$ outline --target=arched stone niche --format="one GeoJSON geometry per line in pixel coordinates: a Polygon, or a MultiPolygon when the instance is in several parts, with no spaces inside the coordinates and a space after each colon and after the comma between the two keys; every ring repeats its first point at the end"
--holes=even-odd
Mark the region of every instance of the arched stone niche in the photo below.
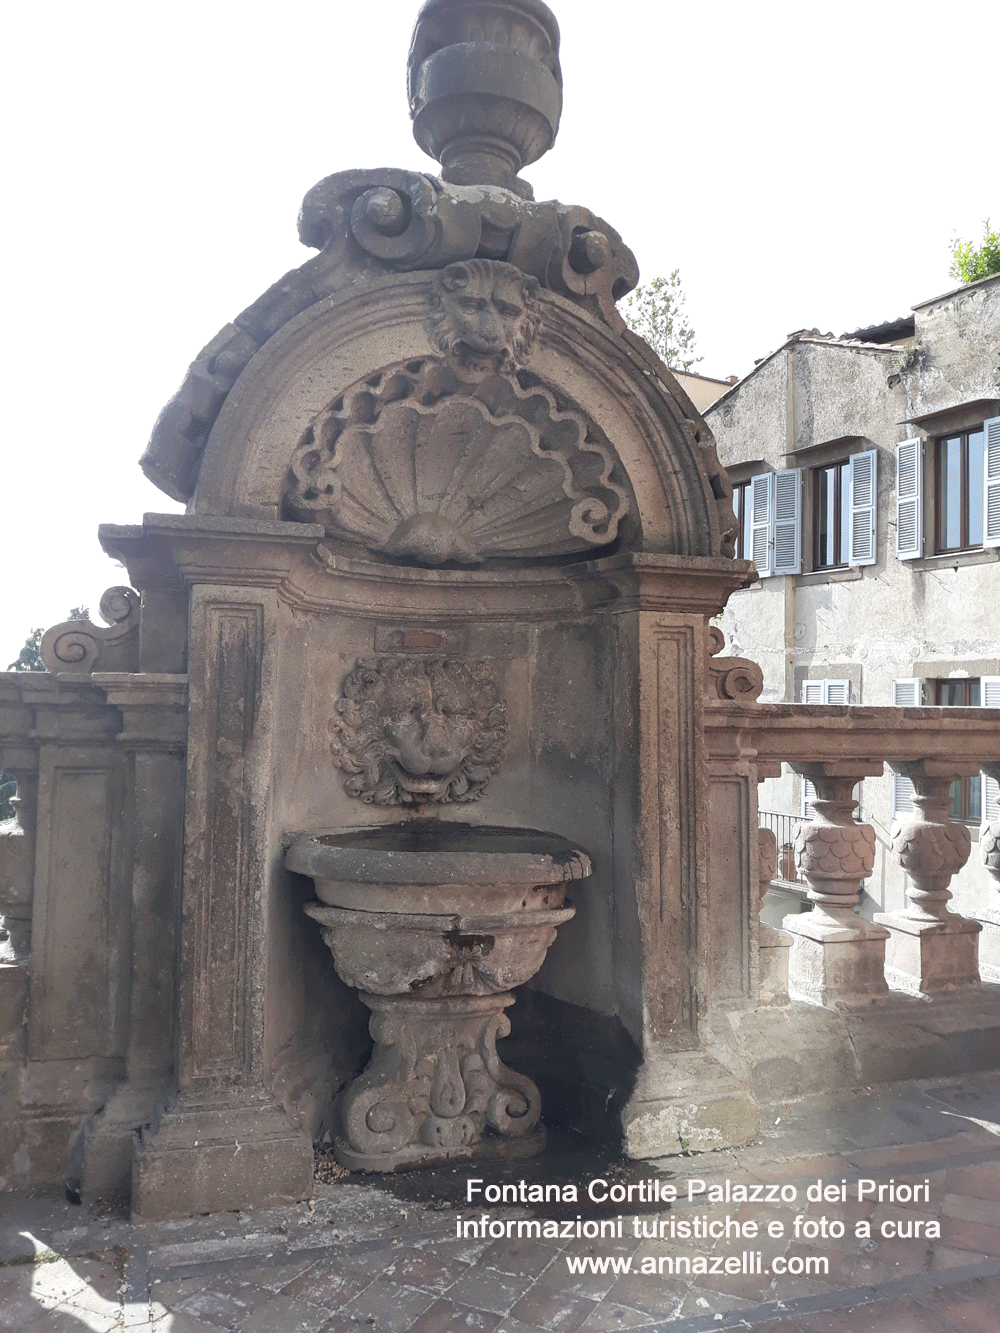
{"type": "MultiPolygon", "coordinates": [[[[499,367],[500,377],[535,384],[585,421],[609,458],[611,494],[620,491],[623,501],[611,546],[682,556],[710,556],[724,553],[731,516],[729,481],[718,465],[712,437],[666,371],[642,343],[619,336],[558,295],[542,289],[531,294],[538,325],[515,365],[512,357],[499,367]]],[[[286,324],[258,352],[231,390],[209,438],[189,512],[200,515],[271,519],[297,517],[284,504],[293,456],[307,435],[346,391],[383,372],[446,362],[434,324],[435,298],[442,277],[437,272],[393,276],[321,301],[286,324]]],[[[578,554],[601,555],[602,542],[597,539],[579,549],[578,554]]]]}

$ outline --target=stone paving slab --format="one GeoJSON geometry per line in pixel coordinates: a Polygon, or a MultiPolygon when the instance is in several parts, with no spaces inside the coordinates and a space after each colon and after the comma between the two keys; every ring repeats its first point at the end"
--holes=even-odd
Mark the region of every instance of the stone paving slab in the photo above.
{"type": "Polygon", "coordinates": [[[468,1167],[444,1175],[386,1179],[352,1176],[346,1182],[319,1186],[316,1200],[293,1208],[139,1225],[93,1216],[55,1196],[0,1196],[0,1329],[28,1333],[475,1333],[610,1333],[615,1329],[703,1333],[711,1329],[792,1333],[996,1333],[1000,1327],[1000,1075],[919,1084],[779,1106],[760,1139],[745,1149],[618,1168],[599,1155],[579,1165],[581,1183],[598,1171],[611,1182],[658,1177],[682,1194],[673,1206],[465,1205],[464,1177],[478,1173],[486,1182],[515,1181],[526,1165],[468,1167]],[[925,1183],[930,1199],[856,1197],[860,1178],[882,1187],[925,1183]],[[773,1194],[773,1202],[711,1200],[707,1191],[726,1182],[773,1194]],[[578,1219],[605,1231],[604,1235],[517,1236],[544,1220],[575,1233],[578,1219]],[[458,1222],[478,1222],[484,1212],[511,1236],[462,1235],[458,1222]],[[735,1239],[745,1223],[781,1220],[785,1234],[735,1239]],[[806,1197],[819,1179],[833,1188],[844,1182],[846,1201],[806,1197]],[[794,1235],[794,1229],[821,1225],[844,1224],[844,1236],[794,1235]],[[731,1235],[668,1235],[680,1225],[729,1229],[731,1235]],[[745,1252],[762,1258],[727,1273],[725,1261],[745,1252]],[[897,1142],[888,1142],[877,1120],[881,1105],[897,1142]],[[684,1192],[692,1177],[706,1186],[689,1201],[684,1192]],[[783,1261],[808,1271],[770,1272],[783,1261]],[[689,1271],[699,1259],[709,1271],[689,1271]]]}

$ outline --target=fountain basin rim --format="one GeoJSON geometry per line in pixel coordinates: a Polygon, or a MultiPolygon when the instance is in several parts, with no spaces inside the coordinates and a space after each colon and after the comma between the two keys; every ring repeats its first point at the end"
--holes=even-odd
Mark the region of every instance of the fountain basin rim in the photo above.
{"type": "Polygon", "coordinates": [[[571,919],[576,913],[575,905],[551,909],[527,910],[499,915],[466,915],[450,913],[436,915],[389,912],[377,912],[329,906],[315,901],[306,903],[303,910],[312,918],[327,926],[364,926],[370,929],[396,930],[403,929],[440,933],[457,932],[464,935],[484,935],[531,929],[544,925],[557,926],[571,919]]]}
{"type": "Polygon", "coordinates": [[[488,887],[499,884],[537,886],[587,878],[594,870],[588,854],[563,837],[530,829],[467,825],[440,821],[408,821],[396,824],[296,836],[285,856],[286,868],[319,881],[379,885],[488,887]]]}

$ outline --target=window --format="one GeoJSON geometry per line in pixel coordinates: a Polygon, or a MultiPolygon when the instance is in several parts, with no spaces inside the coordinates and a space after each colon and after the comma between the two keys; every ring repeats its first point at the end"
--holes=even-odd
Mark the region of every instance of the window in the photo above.
{"type": "MultiPolygon", "coordinates": [[[[810,704],[841,705],[850,703],[850,681],[845,679],[802,680],[801,689],[801,702],[810,704]]],[[[800,792],[800,813],[802,817],[812,819],[815,814],[814,803],[816,792],[813,784],[808,778],[802,778],[800,792]]]]}
{"type": "Polygon", "coordinates": [[[983,545],[984,515],[984,493],[985,429],[980,428],[938,439],[935,446],[936,460],[936,551],[940,553],[972,549],[983,545]]]}
{"type": "Polygon", "coordinates": [[[814,530],[813,569],[847,567],[849,550],[850,516],[849,460],[841,461],[812,470],[813,486],[813,524],[814,530]]]}
{"type": "MultiPolygon", "coordinates": [[[[927,453],[928,482],[933,488],[933,551],[940,555],[1000,545],[1000,416],[967,430],[938,438],[927,453]]],[[[921,438],[914,438],[897,445],[897,557],[904,560],[918,558],[924,554],[924,450],[921,438]]]]}
{"type": "MultiPolygon", "coordinates": [[[[954,820],[976,823],[985,819],[991,822],[1000,817],[1000,786],[996,779],[982,776],[957,780],[951,787],[950,817],[954,820]]],[[[929,701],[938,706],[1000,707],[1000,676],[926,681],[929,701]]],[[[924,693],[921,679],[895,679],[892,684],[892,703],[897,706],[920,706],[924,693]]],[[[914,787],[910,779],[898,773],[893,773],[892,812],[893,817],[912,812],[914,787]]]]}
{"type": "MultiPolygon", "coordinates": [[[[951,784],[949,814],[952,820],[979,824],[982,818],[982,782],[980,776],[961,778],[951,784]]],[[[939,706],[964,707],[977,707],[981,705],[981,681],[977,678],[945,679],[933,681],[934,703],[939,706]]]]}
{"type": "Polygon", "coordinates": [[[752,512],[752,495],[751,482],[748,480],[735,483],[733,489],[733,506],[737,521],[735,549],[735,559],[750,559],[752,548],[751,528],[752,512]]]}

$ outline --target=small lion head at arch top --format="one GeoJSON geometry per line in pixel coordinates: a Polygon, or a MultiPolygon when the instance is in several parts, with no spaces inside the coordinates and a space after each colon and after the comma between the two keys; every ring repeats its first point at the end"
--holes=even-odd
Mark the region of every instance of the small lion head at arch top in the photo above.
{"type": "Polygon", "coordinates": [[[436,350],[467,365],[484,364],[496,367],[509,363],[520,365],[525,362],[540,322],[541,314],[538,300],[539,282],[508,263],[481,259],[451,264],[436,275],[431,297],[430,336],[436,350]]]}
{"type": "Polygon", "coordinates": [[[350,775],[344,785],[348,794],[365,802],[381,805],[468,802],[479,799],[502,763],[507,737],[507,707],[497,688],[489,662],[439,657],[418,658],[381,657],[361,659],[347,676],[330,725],[333,762],[350,775]]]}

